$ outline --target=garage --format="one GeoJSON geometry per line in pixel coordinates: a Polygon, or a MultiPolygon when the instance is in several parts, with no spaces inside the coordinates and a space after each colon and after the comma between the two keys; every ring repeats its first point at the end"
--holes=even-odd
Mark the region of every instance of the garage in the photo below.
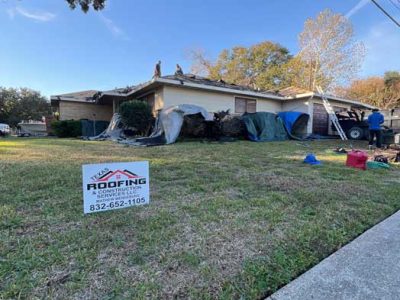
{"type": "Polygon", "coordinates": [[[325,136],[328,135],[329,116],[326,111],[323,105],[314,103],[313,106],[313,133],[316,134],[325,136]]]}

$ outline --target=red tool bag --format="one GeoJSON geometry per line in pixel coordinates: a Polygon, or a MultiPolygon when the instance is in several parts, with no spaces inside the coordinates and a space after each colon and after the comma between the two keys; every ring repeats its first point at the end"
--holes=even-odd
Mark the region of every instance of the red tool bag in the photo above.
{"type": "Polygon", "coordinates": [[[366,152],[359,150],[353,150],[347,154],[347,157],[346,166],[357,168],[361,169],[366,170],[366,163],[368,159],[368,155],[366,152]]]}

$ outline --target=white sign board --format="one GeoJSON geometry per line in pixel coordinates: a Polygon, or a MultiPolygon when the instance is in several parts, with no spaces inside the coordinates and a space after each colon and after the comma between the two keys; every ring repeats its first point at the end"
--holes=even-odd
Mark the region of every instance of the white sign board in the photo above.
{"type": "Polygon", "coordinates": [[[84,214],[103,211],[117,209],[146,204],[149,204],[149,165],[147,161],[140,162],[112,163],[82,165],[84,209],[84,214]]]}

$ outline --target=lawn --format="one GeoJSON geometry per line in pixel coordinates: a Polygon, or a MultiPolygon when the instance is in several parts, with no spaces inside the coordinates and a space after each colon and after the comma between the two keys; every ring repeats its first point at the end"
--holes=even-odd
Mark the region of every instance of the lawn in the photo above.
{"type": "MultiPolygon", "coordinates": [[[[270,294],[375,224],[400,208],[400,167],[394,167],[389,170],[363,171],[344,167],[345,156],[332,154],[331,148],[342,145],[340,141],[255,143],[244,141],[223,144],[194,141],[182,142],[167,146],[147,148],[131,148],[109,142],[91,142],[68,139],[17,139],[0,139],[0,298],[99,299],[177,299],[260,299],[270,294]],[[87,215],[83,215],[81,179],[81,164],[92,163],[143,160],[150,161],[151,199],[150,205],[87,215]],[[307,152],[313,152],[324,162],[322,166],[303,165],[302,160],[307,152]]],[[[356,145],[365,149],[366,144],[362,142],[356,145]]]]}

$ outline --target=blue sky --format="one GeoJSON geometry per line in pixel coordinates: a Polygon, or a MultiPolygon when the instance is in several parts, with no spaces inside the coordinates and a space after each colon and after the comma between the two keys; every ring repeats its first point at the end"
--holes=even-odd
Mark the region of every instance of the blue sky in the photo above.
{"type": "MultiPolygon", "coordinates": [[[[106,9],[101,12],[90,11],[87,15],[79,10],[71,11],[64,0],[0,0],[0,86],[11,87],[28,87],[41,91],[45,96],[89,89],[104,90],[136,84],[151,78],[155,62],[160,59],[163,63],[162,68],[163,74],[173,73],[175,64],[180,62],[185,72],[190,70],[190,61],[187,54],[190,49],[202,48],[210,58],[215,58],[222,49],[238,45],[246,46],[266,40],[272,40],[288,47],[294,55],[297,50],[297,35],[302,31],[304,22],[309,17],[314,17],[325,7],[347,15],[353,23],[357,40],[363,41],[367,49],[367,55],[359,76],[379,75],[388,70],[400,70],[400,30],[368,0],[301,0],[204,0],[200,1],[188,0],[108,0],[106,9]]],[[[388,0],[378,0],[393,15],[400,21],[400,1],[391,0],[399,5],[399,10],[388,0]]]]}

